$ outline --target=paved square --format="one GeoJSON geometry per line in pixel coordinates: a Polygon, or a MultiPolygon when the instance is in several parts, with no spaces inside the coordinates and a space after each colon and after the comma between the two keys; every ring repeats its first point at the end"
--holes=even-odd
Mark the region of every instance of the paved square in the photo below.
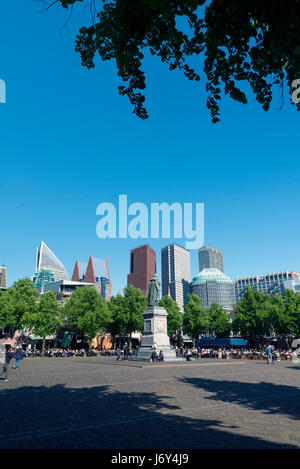
{"type": "Polygon", "coordinates": [[[0,379],[0,448],[145,448],[168,449],[217,448],[275,448],[300,448],[300,366],[284,361],[269,365],[262,361],[204,359],[190,364],[185,362],[181,365],[157,364],[141,367],[117,363],[115,359],[93,358],[29,358],[22,360],[19,371],[11,369],[8,383],[0,379]]]}

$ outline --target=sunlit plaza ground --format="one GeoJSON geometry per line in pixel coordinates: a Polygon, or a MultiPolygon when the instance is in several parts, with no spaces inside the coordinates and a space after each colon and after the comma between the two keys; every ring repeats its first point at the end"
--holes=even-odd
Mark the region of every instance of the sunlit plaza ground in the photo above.
{"type": "Polygon", "coordinates": [[[174,448],[178,449],[209,448],[264,448],[269,449],[300,448],[300,366],[288,361],[277,362],[273,365],[267,365],[265,361],[247,361],[203,359],[198,362],[175,364],[145,364],[144,368],[135,363],[117,363],[115,358],[26,358],[22,360],[19,370],[10,369],[9,382],[0,381],[0,448],[174,448]]]}

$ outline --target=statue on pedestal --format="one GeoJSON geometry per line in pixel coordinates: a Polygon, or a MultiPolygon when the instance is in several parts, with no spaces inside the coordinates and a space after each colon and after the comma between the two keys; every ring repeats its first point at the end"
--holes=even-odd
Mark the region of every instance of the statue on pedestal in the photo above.
{"type": "Polygon", "coordinates": [[[148,306],[143,313],[144,321],[144,332],[142,336],[141,345],[135,360],[142,360],[149,361],[153,357],[153,353],[155,350],[159,351],[164,358],[164,361],[177,361],[175,350],[170,348],[170,341],[167,332],[167,321],[168,313],[164,308],[159,306],[160,296],[160,282],[158,276],[155,274],[151,279],[149,283],[148,306]]]}
{"type": "Polygon", "coordinates": [[[151,279],[149,283],[149,285],[148,302],[149,306],[158,306],[160,299],[160,282],[158,277],[156,273],[151,279]]]}

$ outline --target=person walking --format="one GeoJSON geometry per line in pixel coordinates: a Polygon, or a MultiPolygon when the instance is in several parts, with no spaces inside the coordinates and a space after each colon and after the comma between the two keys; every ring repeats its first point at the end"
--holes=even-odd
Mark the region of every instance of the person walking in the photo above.
{"type": "Polygon", "coordinates": [[[128,357],[129,351],[127,342],[125,342],[125,344],[123,348],[124,355],[124,359],[122,360],[127,361],[128,359],[128,357]]]}
{"type": "Polygon", "coordinates": [[[23,356],[22,351],[19,347],[19,349],[17,349],[14,355],[15,361],[15,363],[13,367],[14,369],[18,369],[19,367],[20,361],[22,358],[23,356]]]}
{"type": "MultiPolygon", "coordinates": [[[[6,348],[5,355],[5,359],[3,365],[3,369],[1,373],[0,374],[0,378],[4,373],[5,377],[4,381],[8,382],[9,370],[9,366],[10,362],[14,355],[10,350],[11,346],[10,345],[6,345],[5,348],[6,348]]],[[[3,362],[3,358],[1,357],[2,358],[2,362],[3,362]]]]}
{"type": "Polygon", "coordinates": [[[4,340],[0,340],[0,365],[4,370],[6,354],[6,350],[4,340]]]}
{"type": "Polygon", "coordinates": [[[271,364],[271,362],[274,366],[273,354],[273,350],[271,346],[269,345],[268,345],[265,350],[266,354],[267,352],[268,364],[271,364]]]}

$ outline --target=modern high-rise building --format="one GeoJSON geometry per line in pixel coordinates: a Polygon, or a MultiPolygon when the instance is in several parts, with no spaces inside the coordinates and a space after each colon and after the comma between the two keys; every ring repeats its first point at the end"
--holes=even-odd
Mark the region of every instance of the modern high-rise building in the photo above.
{"type": "Polygon", "coordinates": [[[130,251],[130,272],[127,277],[127,286],[133,285],[135,288],[139,288],[145,296],[148,296],[149,283],[151,279],[156,272],[156,254],[154,250],[148,245],[144,245],[130,251]]]}
{"type": "Polygon", "coordinates": [[[199,272],[200,272],[204,269],[216,268],[217,269],[224,273],[224,268],[223,255],[221,250],[208,246],[207,247],[203,247],[199,249],[198,253],[199,267],[199,272]]]}
{"type": "Polygon", "coordinates": [[[2,289],[2,291],[6,290],[7,286],[6,275],[6,269],[5,265],[4,265],[0,267],[0,292],[2,289]]]}
{"type": "Polygon", "coordinates": [[[229,312],[232,312],[234,307],[234,282],[229,277],[219,270],[215,268],[210,268],[208,269],[203,269],[193,280],[191,284],[191,293],[196,295],[203,300],[203,308],[209,309],[212,303],[215,303],[221,306],[229,312]]]}
{"type": "Polygon", "coordinates": [[[184,312],[183,307],[187,302],[187,296],[190,291],[190,283],[191,279],[190,268],[190,252],[184,248],[176,244],[171,244],[161,249],[162,289],[162,296],[169,296],[176,301],[181,311],[184,312]]]}
{"type": "Polygon", "coordinates": [[[107,260],[108,259],[103,259],[97,258],[90,256],[88,263],[80,262],[77,259],[76,261],[72,277],[72,282],[80,282],[89,284],[93,284],[99,292],[103,298],[109,300],[111,296],[111,283],[107,260]]]}
{"type": "Polygon", "coordinates": [[[57,281],[62,280],[66,280],[68,277],[67,272],[64,266],[54,254],[42,240],[41,245],[37,250],[36,267],[36,272],[43,270],[47,270],[53,272],[57,281]]]}
{"type": "Polygon", "coordinates": [[[245,278],[235,279],[235,292],[236,302],[241,300],[246,291],[247,287],[252,287],[253,289],[263,293],[284,296],[285,282],[289,280],[295,280],[299,279],[299,273],[292,271],[284,271],[286,272],[281,272],[263,275],[264,276],[253,276],[245,278]]]}

